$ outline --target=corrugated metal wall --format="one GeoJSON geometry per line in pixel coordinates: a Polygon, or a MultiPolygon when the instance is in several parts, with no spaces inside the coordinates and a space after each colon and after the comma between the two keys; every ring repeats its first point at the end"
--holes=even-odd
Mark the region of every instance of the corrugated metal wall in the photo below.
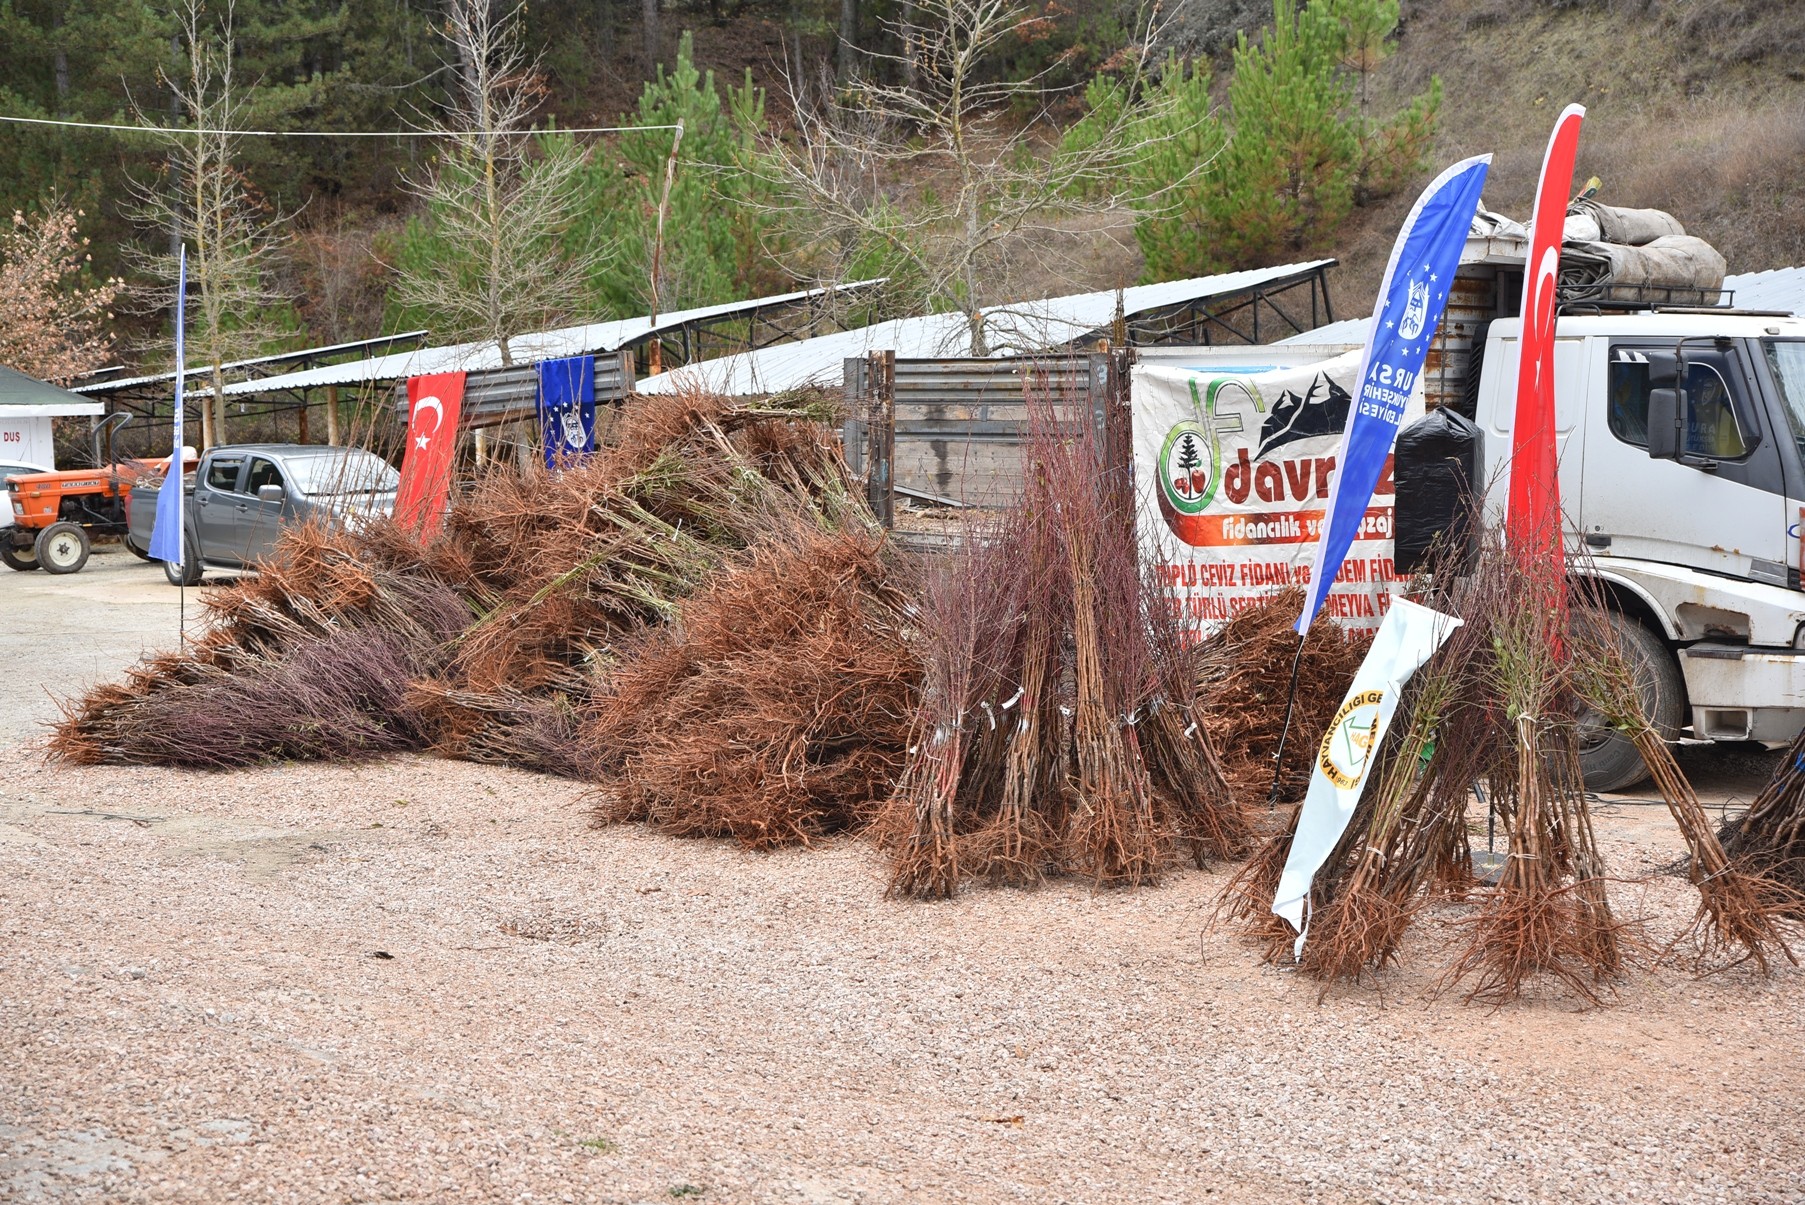
{"type": "MultiPolygon", "coordinates": [[[[1019,494],[1023,467],[1021,446],[1027,429],[1029,397],[1052,400],[1055,415],[1062,421],[1085,421],[1101,434],[1110,373],[1110,356],[1094,353],[1017,359],[895,360],[893,485],[905,498],[912,492],[975,506],[1003,506],[1019,494]]],[[[860,357],[845,360],[844,390],[850,414],[844,432],[849,463],[855,472],[864,473],[873,375],[871,359],[860,357]]]]}
{"type": "MultiPolygon", "coordinates": [[[[538,384],[537,365],[527,364],[467,373],[460,422],[463,427],[487,427],[534,417],[537,410],[538,384]]],[[[631,351],[596,355],[595,390],[597,403],[619,401],[632,391],[634,383],[634,365],[631,351]]],[[[397,413],[405,421],[407,413],[407,386],[402,381],[395,389],[397,413]]]]}

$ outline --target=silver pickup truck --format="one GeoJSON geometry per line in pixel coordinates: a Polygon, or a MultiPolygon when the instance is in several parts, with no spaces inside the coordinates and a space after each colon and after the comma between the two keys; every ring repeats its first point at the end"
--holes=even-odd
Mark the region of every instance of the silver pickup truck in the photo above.
{"type": "MultiPolygon", "coordinates": [[[[316,519],[342,523],[392,513],[398,481],[396,469],[365,449],[314,445],[259,444],[215,447],[205,453],[194,474],[184,509],[184,563],[180,568],[165,561],[164,570],[171,584],[198,584],[206,568],[250,568],[270,553],[283,527],[316,519]]],[[[128,520],[130,540],[139,547],[149,547],[161,486],[143,484],[132,489],[128,520]]]]}

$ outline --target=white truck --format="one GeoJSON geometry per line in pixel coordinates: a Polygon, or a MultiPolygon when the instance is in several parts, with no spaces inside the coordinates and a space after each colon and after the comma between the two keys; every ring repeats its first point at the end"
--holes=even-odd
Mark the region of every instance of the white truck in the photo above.
{"type": "MultiPolygon", "coordinates": [[[[1805,727],[1805,591],[1801,590],[1801,525],[1805,520],[1805,318],[1718,308],[1600,308],[1594,314],[1559,317],[1554,363],[1561,492],[1574,571],[1593,576],[1636,658],[1645,707],[1667,738],[1784,743],[1805,727]]],[[[1141,351],[1134,380],[1137,470],[1165,493],[1158,512],[1144,506],[1143,519],[1196,623],[1217,622],[1277,586],[1304,582],[1357,362],[1357,332],[1344,330],[1268,346],[1141,351]]],[[[1501,512],[1515,406],[1521,320],[1484,311],[1520,289],[1520,276],[1473,281],[1462,311],[1451,308],[1423,383],[1428,406],[1449,405],[1480,429],[1471,481],[1485,486],[1492,519],[1501,512]]],[[[1373,626],[1399,581],[1393,560],[1396,543],[1446,522],[1411,506],[1403,466],[1386,473],[1325,613],[1356,626],[1373,626]]],[[[1582,762],[1592,789],[1617,790],[1644,776],[1634,746],[1604,727],[1588,729],[1582,762]]]]}
{"type": "MultiPolygon", "coordinates": [[[[1805,592],[1801,591],[1801,521],[1805,519],[1805,318],[1695,308],[1561,317],[1556,324],[1555,391],[1562,502],[1570,532],[1585,546],[1575,568],[1596,577],[1642,663],[1645,702],[1665,733],[1710,740],[1784,742],[1805,728],[1805,592]]],[[[1484,434],[1484,465],[1502,467],[1508,460],[1517,381],[1520,319],[1491,322],[1485,342],[1473,418],[1484,434]]],[[[1586,752],[1587,782],[1600,790],[1625,785],[1640,777],[1639,760],[1622,739],[1597,734],[1586,752]]]]}

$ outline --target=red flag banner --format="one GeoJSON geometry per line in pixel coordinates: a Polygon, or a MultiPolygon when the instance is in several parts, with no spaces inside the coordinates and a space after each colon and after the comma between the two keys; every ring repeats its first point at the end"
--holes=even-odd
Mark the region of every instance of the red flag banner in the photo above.
{"type": "Polygon", "coordinates": [[[408,380],[409,414],[407,436],[394,511],[396,520],[427,535],[435,532],[442,521],[452,473],[461,403],[465,387],[465,373],[458,372],[413,377],[408,380]]]}
{"type": "Polygon", "coordinates": [[[1524,286],[1517,395],[1513,429],[1507,517],[1507,535],[1527,563],[1552,561],[1553,584],[1564,577],[1553,382],[1557,287],[1561,245],[1584,107],[1574,104],[1562,111],[1550,138],[1536,197],[1524,286]]]}

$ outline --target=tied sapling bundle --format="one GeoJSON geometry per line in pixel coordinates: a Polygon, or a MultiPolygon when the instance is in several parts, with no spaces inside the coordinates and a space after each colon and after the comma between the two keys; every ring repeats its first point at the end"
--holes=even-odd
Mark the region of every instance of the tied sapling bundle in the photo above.
{"type": "Polygon", "coordinates": [[[969,525],[960,547],[929,575],[917,644],[923,663],[923,700],[902,777],[876,828],[893,859],[893,891],[943,897],[974,876],[1023,885],[1051,874],[1085,874],[1106,885],[1152,883],[1182,851],[1194,860],[1236,854],[1245,844],[1248,824],[1230,796],[1198,714],[1195,651],[1184,638],[1173,598],[1165,589],[1144,589],[1131,516],[1086,424],[1058,415],[1049,400],[1030,394],[1024,494],[998,518],[969,525]]]}

